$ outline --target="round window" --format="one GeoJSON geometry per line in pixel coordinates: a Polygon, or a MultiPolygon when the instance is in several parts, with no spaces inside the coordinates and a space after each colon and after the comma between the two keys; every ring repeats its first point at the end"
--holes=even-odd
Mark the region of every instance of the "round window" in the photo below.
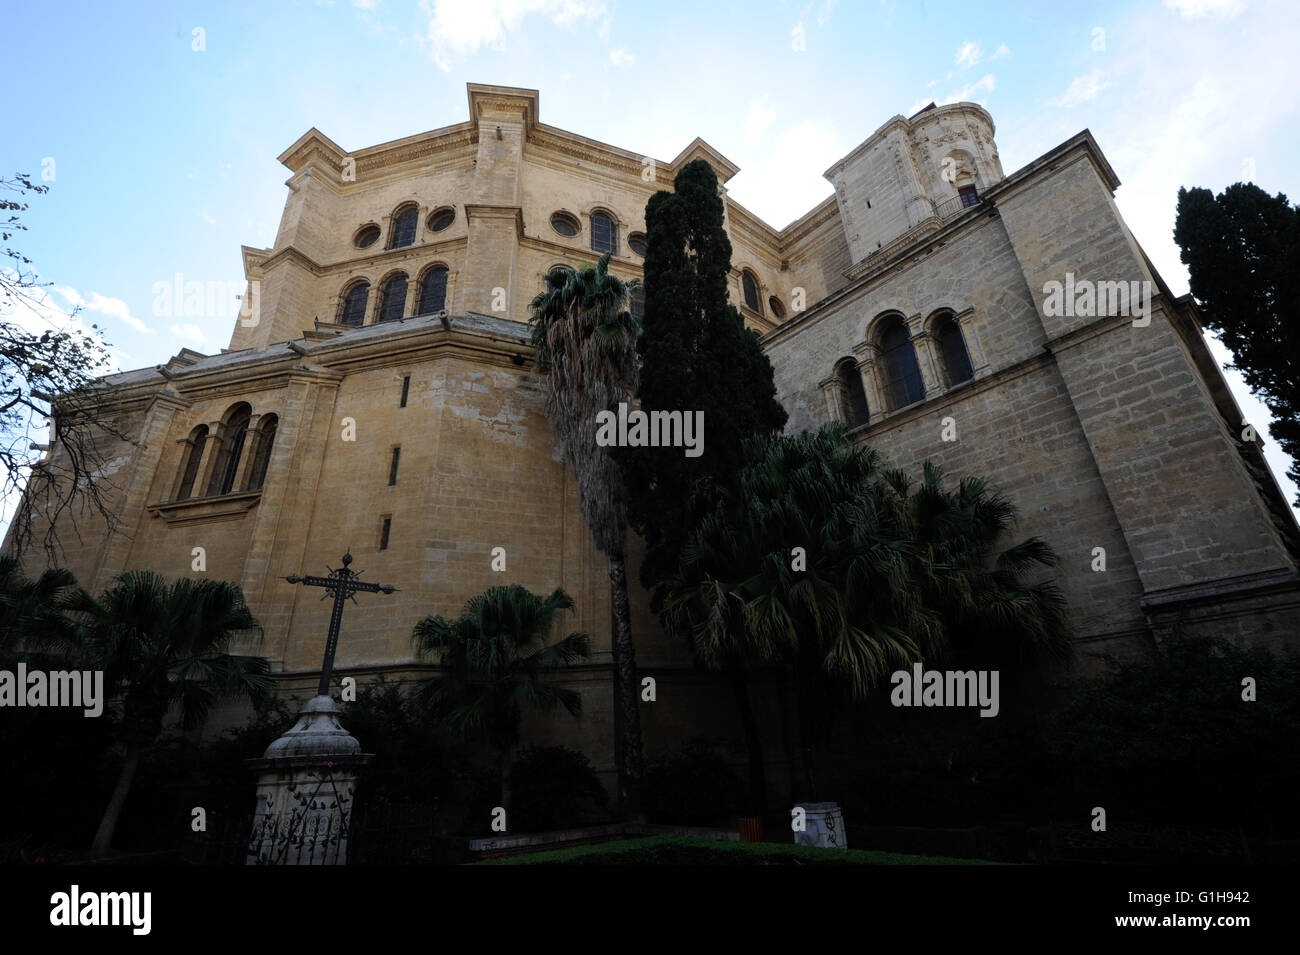
{"type": "Polygon", "coordinates": [[[369,225],[360,230],[355,239],[355,243],[358,248],[366,248],[372,245],[379,239],[381,232],[380,228],[376,225],[369,225]]]}
{"type": "Polygon", "coordinates": [[[560,234],[567,237],[575,236],[580,232],[580,227],[576,219],[565,213],[560,213],[556,212],[551,218],[551,224],[554,230],[560,234]]]}
{"type": "Polygon", "coordinates": [[[634,233],[628,236],[628,245],[634,253],[641,257],[645,257],[647,253],[647,244],[645,235],[640,233],[634,233]]]}
{"type": "Polygon", "coordinates": [[[452,225],[455,220],[455,213],[453,209],[447,208],[435,211],[430,217],[428,221],[428,226],[431,231],[438,232],[444,231],[452,225]]]}

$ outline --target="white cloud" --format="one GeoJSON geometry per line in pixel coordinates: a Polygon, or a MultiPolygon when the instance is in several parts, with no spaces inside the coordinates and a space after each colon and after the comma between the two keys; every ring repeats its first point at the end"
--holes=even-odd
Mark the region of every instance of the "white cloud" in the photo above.
{"type": "Polygon", "coordinates": [[[118,320],[139,332],[152,335],[156,330],[131,314],[128,305],[122,300],[105,296],[97,292],[91,292],[88,300],[71,287],[56,285],[52,288],[72,306],[80,306],[84,311],[98,312],[118,320]]]}
{"type": "Polygon", "coordinates": [[[989,61],[998,59],[1010,55],[1010,50],[1005,44],[1001,44],[993,54],[989,57],[989,61]]]}
{"type": "Polygon", "coordinates": [[[636,60],[636,56],[621,48],[615,48],[610,51],[610,61],[615,67],[620,68],[634,64],[636,60]]]}
{"type": "Polygon", "coordinates": [[[824,24],[829,20],[833,9],[838,0],[825,0],[822,11],[817,15],[817,23],[820,25],[824,24]]]}
{"type": "Polygon", "coordinates": [[[169,330],[174,335],[182,339],[188,344],[194,344],[202,348],[211,342],[198,326],[191,323],[176,325],[171,325],[169,330]]]}
{"type": "Polygon", "coordinates": [[[562,26],[584,21],[591,22],[608,19],[609,12],[603,0],[480,0],[474,3],[466,3],[455,0],[420,0],[420,10],[428,20],[425,39],[428,43],[431,57],[442,70],[450,72],[454,60],[474,54],[484,46],[494,50],[504,50],[506,35],[518,29],[526,18],[536,15],[562,26]]]}
{"type": "Polygon", "coordinates": [[[1092,100],[1111,84],[1107,81],[1103,81],[1101,77],[1101,69],[1093,69],[1090,73],[1075,78],[1065,92],[1059,97],[1049,100],[1049,105],[1065,108],[1073,108],[1085,102],[1092,100]]]}
{"type": "Polygon", "coordinates": [[[759,142],[776,117],[775,112],[767,108],[765,98],[761,98],[750,101],[744,127],[746,139],[751,143],[759,142]]]}
{"type": "Polygon", "coordinates": [[[981,55],[981,49],[979,44],[972,41],[966,41],[957,51],[954,61],[958,67],[964,68],[974,66],[979,62],[981,55]]]}
{"type": "Polygon", "coordinates": [[[217,220],[211,216],[204,210],[199,213],[200,217],[209,225],[217,225],[217,220]]]}
{"type": "Polygon", "coordinates": [[[1165,7],[1176,10],[1182,19],[1188,20],[1205,19],[1232,19],[1246,9],[1243,0],[1164,0],[1165,7]]]}
{"type": "Polygon", "coordinates": [[[377,4],[377,0],[353,0],[354,7],[364,10],[374,10],[377,4]]]}
{"type": "Polygon", "coordinates": [[[939,105],[947,105],[959,102],[982,102],[972,98],[980,92],[992,92],[996,85],[996,77],[992,74],[986,74],[980,79],[965,86],[960,90],[947,96],[939,105]]]}

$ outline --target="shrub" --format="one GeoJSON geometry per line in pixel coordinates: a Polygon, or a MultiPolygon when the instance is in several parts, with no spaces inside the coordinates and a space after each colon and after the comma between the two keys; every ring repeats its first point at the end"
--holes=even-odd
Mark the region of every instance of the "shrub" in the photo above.
{"type": "Polygon", "coordinates": [[[526,747],[514,764],[509,777],[510,799],[510,831],[515,832],[537,832],[576,827],[603,819],[609,794],[584,754],[560,746],[526,747]]]}
{"type": "Polygon", "coordinates": [[[734,825],[743,792],[743,785],[725,757],[718,752],[714,743],[703,737],[695,737],[684,742],[676,753],[662,757],[651,764],[646,774],[645,789],[645,808],[650,819],[656,822],[696,826],[734,825]]]}

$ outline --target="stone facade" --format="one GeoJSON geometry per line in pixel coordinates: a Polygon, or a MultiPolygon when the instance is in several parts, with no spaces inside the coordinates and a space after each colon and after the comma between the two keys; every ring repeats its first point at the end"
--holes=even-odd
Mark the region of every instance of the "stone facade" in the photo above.
{"type": "MultiPolygon", "coordinates": [[[[555,718],[527,727],[527,739],[576,746],[613,777],[608,570],[582,521],[573,478],[554,456],[528,340],[527,307],[551,268],[594,261],[596,218],[613,225],[615,275],[640,278],[642,260],[628,240],[645,232],[644,204],[685,162],[703,157],[719,172],[733,252],[732,299],[765,343],[793,431],[856,415],[854,435],[912,472],[930,458],[952,475],[983,474],[1020,508],[1019,535],[1040,534],[1063,558],[1059,572],[1082,642],[1122,652],[1167,631],[1180,619],[1248,641],[1290,641],[1300,621],[1296,525],[1257,448],[1239,437],[1241,416],[1205,346],[1191,300],[1172,298],[1116,212],[1116,177],[1086,130],[1010,176],[1003,176],[988,112],[968,102],[894,118],[826,173],[836,193],[784,229],[773,229],[724,194],[736,167],[698,138],[672,161],[659,161],[541,124],[536,91],[470,85],[468,122],[348,153],[313,128],[280,157],[293,174],[275,246],[244,250],[249,307],[219,356],[183,351],[163,366],[115,375],[119,424],[136,442],[106,450],[122,527],[114,533],[65,534],[68,567],[96,592],[123,570],[143,566],[170,576],[201,573],[239,582],[266,632],[261,647],[287,691],[309,696],[319,665],[330,604],[280,578],[289,573],[324,573],[349,547],[366,579],[396,584],[400,592],[347,606],[337,676],[427,673],[413,657],[410,628],[425,614],[457,615],[466,599],[494,584],[516,582],[542,593],[563,586],[578,606],[564,626],[591,634],[598,652],[570,675],[585,697],[583,719],[555,718]],[[1150,283],[1149,322],[1114,314],[1062,315],[1046,301],[1049,285],[1073,281],[1150,283]],[[426,309],[421,282],[434,269],[445,269],[445,296],[426,309]],[[410,243],[393,245],[405,206],[417,209],[410,243]],[[381,290],[399,274],[408,277],[403,307],[381,290]],[[369,283],[364,309],[347,315],[348,290],[369,283]],[[898,378],[900,348],[915,355],[913,381],[898,378]],[[506,548],[506,573],[491,570],[492,548],[506,548]],[[238,455],[231,451],[245,416],[249,424],[238,455]],[[1096,548],[1105,548],[1106,571],[1093,571],[1096,548]]],[[[699,732],[739,737],[730,698],[660,629],[635,585],[632,606],[639,667],[658,679],[658,702],[642,705],[649,752],[699,732]]],[[[759,694],[759,719],[778,726],[777,697],[759,694]]],[[[776,765],[780,732],[772,730],[769,756],[776,765]]]]}

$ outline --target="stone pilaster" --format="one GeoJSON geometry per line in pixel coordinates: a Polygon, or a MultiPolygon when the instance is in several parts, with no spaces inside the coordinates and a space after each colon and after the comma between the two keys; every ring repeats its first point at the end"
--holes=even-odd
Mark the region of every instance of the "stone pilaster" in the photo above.
{"type": "Polygon", "coordinates": [[[97,594],[107,587],[113,577],[125,570],[133,541],[143,521],[150,517],[146,507],[156,478],[168,434],[177,415],[188,407],[187,402],[168,386],[164,386],[154,397],[145,418],[116,513],[117,526],[108,532],[98,569],[93,577],[91,592],[97,594]]]}

